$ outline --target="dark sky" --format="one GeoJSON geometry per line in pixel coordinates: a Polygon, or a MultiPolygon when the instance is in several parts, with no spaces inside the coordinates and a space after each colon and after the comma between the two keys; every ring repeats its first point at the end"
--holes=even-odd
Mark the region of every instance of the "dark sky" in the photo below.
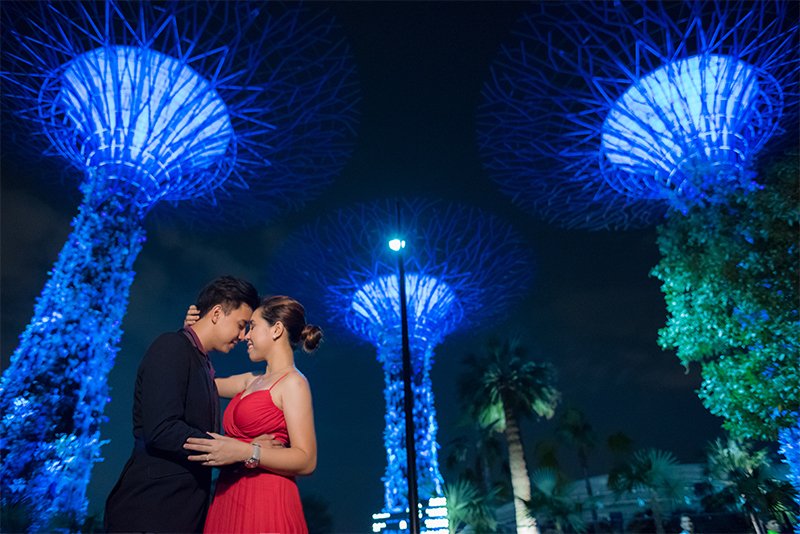
{"type": "MultiPolygon", "coordinates": [[[[602,439],[619,430],[632,437],[637,447],[657,447],[673,451],[681,462],[700,461],[707,442],[719,433],[719,420],[707,413],[694,393],[700,383],[697,368],[686,374],[674,355],[657,348],[657,331],[665,321],[665,305],[656,280],[647,275],[658,260],[654,230],[615,232],[563,231],[515,208],[496,188],[480,165],[475,141],[474,118],[481,85],[500,43],[509,38],[514,21],[528,6],[523,3],[437,2],[354,2],[325,4],[339,20],[353,48],[362,84],[362,116],[356,150],[338,180],[319,198],[268,226],[247,230],[193,233],[184,227],[148,221],[148,241],[138,259],[120,351],[109,379],[112,399],[106,410],[104,461],[95,467],[89,491],[91,513],[98,513],[131,448],[130,415],[135,369],[148,343],[162,331],[179,328],[185,309],[205,282],[226,272],[250,278],[265,293],[281,290],[264,286],[271,259],[291,232],[320,213],[355,202],[401,195],[438,197],[469,204],[503,215],[524,235],[535,257],[533,289],[504,322],[483,325],[485,329],[453,334],[437,349],[433,380],[444,460],[448,442],[461,434],[454,387],[462,356],[480,350],[490,336],[518,336],[535,358],[552,362],[557,367],[564,403],[583,409],[602,439]]],[[[313,475],[300,481],[301,491],[326,500],[334,516],[336,532],[368,532],[372,514],[382,507],[383,377],[372,348],[331,334],[317,355],[298,357],[298,364],[308,377],[314,394],[320,465],[313,475]]],[[[63,162],[26,152],[23,134],[3,124],[1,253],[2,354],[4,367],[32,313],[33,305],[66,238],[79,201],[76,184],[65,176],[63,162]]],[[[228,355],[217,355],[214,359],[219,375],[252,369],[241,346],[228,355]]],[[[529,421],[523,427],[528,454],[538,440],[552,437],[552,423],[529,421]]],[[[601,445],[590,459],[593,474],[606,473],[608,457],[601,445]]],[[[577,476],[566,444],[561,449],[562,463],[577,476]]],[[[325,319],[309,309],[310,319],[325,326],[325,319]]]]}

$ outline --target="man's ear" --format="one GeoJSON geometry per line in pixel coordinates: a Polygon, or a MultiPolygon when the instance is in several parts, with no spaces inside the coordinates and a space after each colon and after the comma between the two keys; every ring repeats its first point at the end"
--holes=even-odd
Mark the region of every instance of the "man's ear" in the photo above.
{"type": "Polygon", "coordinates": [[[212,308],[208,314],[211,320],[212,324],[217,324],[217,322],[224,313],[221,305],[217,304],[212,308]]]}

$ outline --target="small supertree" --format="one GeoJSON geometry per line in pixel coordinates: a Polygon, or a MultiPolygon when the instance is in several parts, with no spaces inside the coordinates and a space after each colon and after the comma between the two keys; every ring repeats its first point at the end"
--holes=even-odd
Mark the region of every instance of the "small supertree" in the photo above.
{"type": "MultiPolygon", "coordinates": [[[[718,413],[720,406],[745,408],[739,413],[726,411],[727,427],[742,419],[754,420],[765,434],[782,441],[797,433],[798,364],[797,357],[798,305],[782,287],[796,287],[796,273],[780,269],[784,259],[796,259],[796,244],[788,244],[782,235],[797,224],[797,206],[772,213],[752,206],[777,195],[767,176],[756,176],[757,157],[777,132],[788,131],[796,147],[799,71],[797,1],[660,1],[544,3],[521,21],[513,45],[503,48],[485,87],[478,121],[481,152],[490,173],[519,204],[565,226],[593,229],[637,227],[664,220],[659,243],[664,259],[653,273],[663,280],[670,313],[679,310],[673,301],[692,304],[669,318],[669,328],[661,331],[661,344],[673,348],[670,339],[680,339],[679,356],[689,366],[682,353],[701,350],[706,407],[718,413]],[[715,256],[698,246],[700,233],[712,238],[720,227],[692,225],[704,217],[725,222],[738,233],[724,236],[730,243],[743,242],[734,255],[723,243],[715,256]],[[703,301],[719,315],[732,318],[738,338],[716,328],[703,338],[708,322],[698,306],[703,301]],[[713,267],[721,274],[701,286],[684,283],[690,278],[672,267],[682,263],[697,278],[709,270],[701,263],[719,259],[713,267]],[[780,382],[779,405],[761,403],[780,382]],[[681,233],[693,236],[679,243],[673,237],[681,233]]],[[[785,442],[782,451],[793,451],[785,442]]]]}
{"type": "Polygon", "coordinates": [[[480,151],[489,173],[519,205],[564,226],[589,229],[638,227],[656,222],[671,208],[682,212],[692,206],[724,201],[729,192],[759,187],[753,172],[755,157],[775,132],[793,124],[798,104],[797,4],[789,2],[714,1],[646,2],[544,2],[521,20],[511,45],[502,48],[483,90],[483,102],[478,113],[480,151]]]}
{"type": "MultiPolygon", "coordinates": [[[[384,515],[404,514],[408,507],[401,349],[401,324],[397,258],[386,245],[389,239],[400,236],[405,240],[405,275],[407,290],[409,340],[412,364],[415,436],[419,496],[421,503],[443,496],[444,489],[438,461],[437,427],[430,374],[435,348],[449,334],[461,328],[486,325],[501,316],[525,290],[530,278],[530,261],[526,245],[510,226],[497,218],[472,208],[425,200],[376,201],[339,211],[302,229],[290,238],[290,249],[282,252],[285,264],[275,266],[274,287],[292,288],[311,309],[323,310],[333,325],[375,346],[384,371],[386,408],[384,439],[387,462],[384,478],[384,515]],[[401,214],[398,228],[397,209],[401,214]]],[[[399,528],[389,525],[389,532],[399,528]]]]}
{"type": "Polygon", "coordinates": [[[300,7],[229,2],[2,2],[2,106],[39,133],[31,138],[45,144],[79,171],[83,200],[69,237],[36,304],[33,316],[0,381],[0,488],[4,507],[14,507],[26,515],[30,530],[44,530],[60,523],[76,530],[86,512],[85,488],[101,447],[99,428],[107,398],[107,376],[115,357],[133,275],[133,263],[144,242],[143,218],[161,201],[211,206],[241,198],[241,203],[262,209],[285,205],[332,180],[347,154],[354,122],[353,105],[357,97],[349,53],[327,16],[300,7]]]}

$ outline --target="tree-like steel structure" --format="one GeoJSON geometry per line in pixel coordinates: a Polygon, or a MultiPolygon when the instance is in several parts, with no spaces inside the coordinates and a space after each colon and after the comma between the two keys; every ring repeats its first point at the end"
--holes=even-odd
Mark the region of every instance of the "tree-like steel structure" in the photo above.
{"type": "Polygon", "coordinates": [[[755,157],[774,133],[793,123],[797,113],[798,72],[796,4],[779,1],[756,2],[723,0],[712,2],[544,2],[521,20],[511,44],[503,47],[491,70],[478,114],[480,153],[491,176],[520,206],[568,227],[596,229],[638,227],[658,221],[670,209],[684,211],[692,206],[723,201],[732,190],[751,190],[759,186],[753,172],[755,157]]]}
{"type": "MultiPolygon", "coordinates": [[[[796,146],[800,60],[798,53],[798,3],[780,0],[759,2],[728,0],[709,2],[691,0],[675,2],[645,1],[543,3],[520,22],[512,45],[503,47],[485,86],[478,121],[480,150],[489,173],[518,204],[566,227],[595,229],[638,227],[664,220],[665,213],[680,215],[666,219],[667,225],[693,210],[723,207],[765,186],[766,177],[756,175],[756,159],[770,139],[787,130],[796,146]]],[[[797,405],[776,407],[776,420],[794,419],[777,434],[792,471],[798,472],[796,446],[791,440],[798,433],[797,405]]],[[[797,374],[796,353],[774,353],[777,367],[791,380],[797,374]]],[[[739,310],[742,306],[742,291],[715,295],[720,305],[739,310]]],[[[779,303],[792,324],[782,330],[796,331],[797,302],[779,303]]],[[[767,370],[746,377],[756,387],[768,388],[767,370]]],[[[744,354],[760,344],[754,337],[734,350],[744,354]]],[[[743,388],[741,381],[725,384],[730,388],[743,388]]],[[[752,246],[754,253],[767,244],[759,242],[752,246]]],[[[797,218],[791,215],[784,222],[790,226],[797,218]]],[[[780,291],[774,291],[774,299],[785,299],[780,291]]],[[[764,277],[790,275],[776,272],[764,277]]],[[[674,318],[672,328],[684,318],[674,318]]],[[[785,348],[795,344],[787,338],[785,348]]],[[[734,264],[732,270],[748,267],[734,264]]]]}
{"type": "MultiPolygon", "coordinates": [[[[387,463],[384,478],[384,503],[382,513],[375,516],[376,531],[399,532],[399,520],[407,513],[408,505],[401,349],[401,324],[398,261],[386,243],[395,236],[405,240],[405,274],[412,373],[417,477],[420,503],[441,502],[443,484],[438,462],[437,426],[430,374],[435,348],[449,333],[471,326],[486,325],[501,316],[529,285],[531,264],[527,246],[508,224],[477,209],[435,201],[419,200],[378,201],[340,210],[297,231],[280,257],[287,259],[273,267],[273,286],[296,292],[311,309],[324,310],[333,325],[375,346],[384,372],[386,409],[384,439],[387,463]],[[396,217],[398,205],[401,215],[399,223],[396,217]]],[[[426,516],[422,528],[447,529],[426,516]]]]}
{"type": "Polygon", "coordinates": [[[83,199],[71,233],[35,306],[34,315],[0,381],[0,486],[4,506],[21,509],[31,530],[45,530],[59,523],[77,529],[86,511],[85,491],[93,463],[99,459],[101,415],[107,400],[107,376],[116,354],[136,257],[144,242],[143,218],[161,201],[211,209],[238,201],[237,218],[245,216],[245,205],[262,216],[299,200],[331,181],[350,152],[358,93],[350,54],[328,15],[295,5],[192,2],[3,2],[2,76],[4,105],[39,133],[35,138],[80,171],[83,199]]]}

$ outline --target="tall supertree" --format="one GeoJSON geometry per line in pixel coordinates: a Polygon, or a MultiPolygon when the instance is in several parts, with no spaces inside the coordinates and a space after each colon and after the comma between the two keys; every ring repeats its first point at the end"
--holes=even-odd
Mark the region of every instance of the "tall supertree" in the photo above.
{"type": "Polygon", "coordinates": [[[77,529],[86,511],[85,492],[93,462],[99,459],[101,442],[99,428],[107,398],[107,376],[116,355],[136,257],[145,239],[142,220],[161,201],[202,209],[206,217],[229,202],[237,203],[236,219],[253,212],[265,216],[315,192],[334,178],[350,151],[358,95],[349,51],[326,13],[309,11],[300,6],[241,2],[2,2],[2,105],[36,133],[31,137],[76,168],[83,198],[68,239],[35,306],[34,314],[0,381],[0,487],[4,508],[13,507],[25,514],[32,530],[45,530],[58,523],[77,529]]]}
{"type": "Polygon", "coordinates": [[[483,162],[493,178],[520,206],[567,227],[596,229],[640,227],[659,221],[670,208],[682,212],[693,206],[723,201],[732,190],[755,190],[759,184],[753,170],[756,156],[773,134],[795,124],[798,102],[797,5],[780,1],[644,1],[638,2],[544,2],[521,20],[510,45],[504,46],[492,67],[478,114],[478,137],[483,162]]]}
{"type": "MultiPolygon", "coordinates": [[[[530,260],[526,245],[507,223],[474,208],[418,199],[397,201],[376,201],[337,211],[298,231],[282,255],[286,263],[275,265],[272,285],[296,292],[311,309],[324,310],[331,324],[376,347],[385,378],[384,394],[386,406],[384,440],[387,463],[384,478],[384,502],[382,512],[375,515],[375,531],[400,532],[408,507],[408,499],[401,349],[401,324],[398,263],[386,244],[392,237],[401,237],[406,243],[404,264],[407,291],[408,327],[412,369],[413,413],[419,500],[430,507],[443,501],[443,484],[438,462],[437,426],[430,374],[435,349],[448,334],[467,327],[485,325],[500,317],[525,290],[530,278],[530,260]]],[[[446,531],[446,523],[426,514],[423,518],[423,528],[446,531]]]]}
{"type": "MultiPolygon", "coordinates": [[[[568,227],[595,229],[636,227],[659,222],[659,243],[664,259],[652,274],[663,279],[671,317],[659,340],[665,348],[676,347],[685,366],[695,360],[703,365],[703,398],[708,408],[726,418],[726,428],[742,430],[742,437],[778,437],[784,451],[796,451],[791,437],[797,435],[800,380],[797,334],[799,328],[795,272],[784,270],[796,262],[797,203],[779,192],[756,160],[770,143],[786,141],[797,147],[798,89],[799,79],[798,2],[721,0],[717,1],[566,2],[541,4],[520,22],[511,45],[502,48],[485,88],[478,119],[480,148],[487,168],[504,191],[523,207],[568,227]],[[675,265],[682,265],[688,275],[676,272],[675,265]],[[715,246],[725,240],[733,246],[715,246]],[[749,429],[736,421],[749,421],[749,429]]],[[[798,455],[786,453],[790,466],[798,455]]]]}

